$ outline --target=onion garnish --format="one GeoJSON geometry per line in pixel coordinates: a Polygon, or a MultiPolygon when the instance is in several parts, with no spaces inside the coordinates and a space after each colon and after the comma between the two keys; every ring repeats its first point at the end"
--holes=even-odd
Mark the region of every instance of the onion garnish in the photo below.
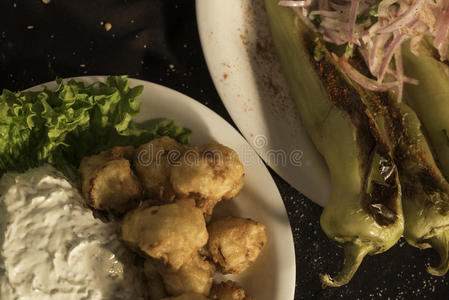
{"type": "Polygon", "coordinates": [[[353,80],[361,86],[366,89],[374,91],[378,91],[382,92],[387,91],[398,86],[398,81],[390,82],[382,82],[380,83],[363,75],[350,64],[346,57],[338,57],[336,54],[332,53],[334,58],[345,73],[353,80]]]}
{"type": "Polygon", "coordinates": [[[416,80],[409,78],[403,73],[401,48],[405,41],[410,41],[410,50],[417,56],[420,42],[424,36],[434,37],[433,45],[437,50],[442,61],[446,60],[449,48],[449,0],[309,0],[303,1],[285,0],[278,3],[282,6],[286,6],[298,10],[300,9],[304,19],[308,19],[308,26],[313,25],[316,31],[322,34],[324,41],[340,45],[347,45],[347,49],[357,48],[364,58],[370,71],[372,78],[363,75],[352,66],[347,59],[347,54],[338,60],[339,64],[352,80],[369,90],[380,91],[391,89],[397,89],[398,101],[401,101],[404,82],[416,84],[416,80]]]}
{"type": "Polygon", "coordinates": [[[356,22],[357,12],[359,5],[360,0],[355,0],[351,1],[349,20],[348,37],[348,43],[350,47],[352,47],[354,43],[354,29],[356,22]]]}
{"type": "Polygon", "coordinates": [[[311,1],[281,1],[280,0],[279,5],[283,6],[292,7],[304,7],[310,5],[311,1]]]}

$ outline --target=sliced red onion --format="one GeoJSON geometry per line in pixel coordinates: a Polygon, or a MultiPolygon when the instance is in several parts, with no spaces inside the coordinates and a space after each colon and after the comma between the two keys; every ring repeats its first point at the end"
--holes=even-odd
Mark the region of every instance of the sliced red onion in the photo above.
{"type": "Polygon", "coordinates": [[[379,71],[381,67],[382,62],[385,55],[385,49],[389,47],[386,46],[391,37],[390,35],[379,35],[378,34],[376,43],[371,50],[370,48],[372,61],[370,62],[369,63],[370,71],[374,76],[379,77],[379,71]]]}
{"type": "Polygon", "coordinates": [[[333,59],[334,58],[345,73],[354,81],[364,88],[374,91],[387,91],[398,86],[398,82],[394,81],[395,82],[384,82],[380,83],[365,76],[358,71],[349,63],[347,59],[339,57],[332,52],[333,59]]]}
{"type": "Polygon", "coordinates": [[[406,84],[407,83],[415,85],[418,85],[419,83],[420,82],[416,79],[405,76],[404,76],[403,80],[406,84]]]}
{"type": "Polygon", "coordinates": [[[306,24],[310,28],[323,34],[323,39],[328,42],[340,45],[347,43],[351,46],[357,45],[368,66],[371,73],[376,77],[377,81],[363,75],[358,71],[344,58],[336,58],[339,64],[349,77],[367,89],[377,91],[383,91],[393,88],[397,88],[399,101],[402,96],[403,83],[418,84],[417,80],[408,77],[403,73],[401,47],[404,41],[410,40],[410,49],[416,55],[418,54],[419,44],[423,36],[427,35],[434,37],[434,46],[438,51],[442,60],[446,60],[449,47],[449,0],[306,0],[302,1],[294,0],[279,1],[280,5],[291,7],[306,24]],[[372,24],[371,8],[372,4],[378,4],[376,23],[372,24]],[[321,21],[318,26],[310,21],[320,16],[321,21]],[[389,66],[394,56],[394,67],[389,66]]]}
{"type": "Polygon", "coordinates": [[[403,66],[402,53],[401,48],[396,48],[394,55],[395,64],[396,72],[396,79],[398,83],[397,92],[398,90],[397,100],[399,104],[402,101],[403,93],[404,75],[403,70],[403,66]]]}
{"type": "Polygon", "coordinates": [[[359,5],[359,0],[351,0],[350,12],[349,17],[348,36],[349,36],[348,39],[349,46],[352,47],[354,42],[353,43],[354,33],[354,29],[356,21],[357,16],[357,12],[359,5]]]}
{"type": "Polygon", "coordinates": [[[278,5],[288,7],[304,7],[310,5],[311,0],[303,1],[299,1],[287,0],[285,1],[279,1],[278,5]]]}
{"type": "Polygon", "coordinates": [[[407,39],[407,36],[403,34],[397,34],[390,43],[386,51],[385,52],[384,57],[381,64],[377,75],[378,81],[382,81],[385,74],[386,69],[388,66],[391,60],[396,49],[400,47],[402,42],[407,39]]]}
{"type": "Polygon", "coordinates": [[[419,21],[416,18],[417,13],[421,10],[425,2],[425,0],[415,0],[415,3],[407,9],[407,11],[401,15],[397,17],[394,21],[390,23],[386,26],[376,31],[375,33],[382,34],[395,32],[399,30],[403,27],[409,24],[414,21],[419,21]]]}
{"type": "Polygon", "coordinates": [[[324,29],[324,36],[327,36],[330,42],[332,42],[336,44],[337,45],[342,45],[347,42],[346,41],[342,36],[341,32],[340,34],[334,31],[324,29]]]}
{"type": "Polygon", "coordinates": [[[377,45],[379,41],[379,36],[375,36],[372,41],[372,47],[369,52],[368,59],[368,66],[372,73],[372,71],[374,66],[374,62],[376,54],[377,45]]]}
{"type": "Polygon", "coordinates": [[[294,7],[292,8],[297,15],[304,23],[308,28],[315,32],[317,32],[317,29],[313,23],[305,16],[304,15],[301,9],[297,7],[294,7]]]}

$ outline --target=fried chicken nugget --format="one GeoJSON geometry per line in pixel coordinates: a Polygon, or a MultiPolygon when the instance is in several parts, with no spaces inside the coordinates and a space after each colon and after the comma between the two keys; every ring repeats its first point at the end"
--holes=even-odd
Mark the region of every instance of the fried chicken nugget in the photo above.
{"type": "Polygon", "coordinates": [[[170,180],[176,193],[184,196],[195,195],[197,199],[197,206],[210,215],[216,203],[222,199],[229,199],[234,197],[239,193],[243,186],[244,170],[237,153],[233,150],[216,142],[211,142],[198,149],[193,149],[185,151],[178,164],[172,167],[171,172],[170,180]]]}
{"type": "Polygon", "coordinates": [[[250,296],[246,295],[246,291],[235,282],[229,280],[218,284],[214,284],[211,291],[210,296],[211,300],[254,300],[254,298],[250,296]]]}
{"type": "Polygon", "coordinates": [[[182,153],[186,147],[170,137],[164,137],[152,140],[151,142],[139,146],[135,152],[134,159],[134,165],[137,174],[147,194],[152,197],[166,198],[171,198],[173,195],[170,182],[170,171],[171,165],[175,163],[180,158],[182,153]]]}
{"type": "Polygon", "coordinates": [[[136,207],[142,195],[142,188],[137,178],[131,169],[129,160],[127,159],[132,157],[134,150],[133,146],[127,147],[115,147],[100,154],[82,158],[79,169],[80,185],[81,192],[88,205],[100,210],[106,210],[121,214],[132,208],[136,207]]]}
{"type": "Polygon", "coordinates": [[[194,254],[193,258],[190,262],[186,263],[177,271],[173,272],[162,265],[158,268],[160,276],[161,275],[167,291],[170,295],[179,295],[190,292],[199,294],[208,295],[213,282],[213,278],[215,271],[215,266],[204,258],[198,254],[194,254]]]}
{"type": "Polygon", "coordinates": [[[214,262],[218,264],[223,274],[240,274],[250,266],[257,258],[267,241],[265,225],[249,219],[245,219],[236,217],[228,216],[212,222],[207,226],[209,234],[208,249],[214,262]]]}
{"type": "Polygon", "coordinates": [[[187,293],[176,297],[164,298],[160,300],[209,300],[211,299],[201,294],[191,293],[187,293]]]}
{"type": "Polygon", "coordinates": [[[187,202],[180,202],[159,206],[151,206],[143,205],[127,213],[122,221],[121,234],[122,239],[132,247],[144,252],[155,259],[160,259],[174,271],[179,270],[183,264],[190,262],[194,253],[208,242],[208,234],[202,211],[187,202]]]}

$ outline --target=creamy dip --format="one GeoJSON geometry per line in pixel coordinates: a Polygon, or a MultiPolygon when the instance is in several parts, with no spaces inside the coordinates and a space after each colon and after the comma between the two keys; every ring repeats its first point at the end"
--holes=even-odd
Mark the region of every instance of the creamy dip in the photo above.
{"type": "Polygon", "coordinates": [[[93,216],[92,211],[83,206],[83,200],[77,190],[58,172],[50,166],[44,166],[19,174],[7,173],[0,179],[0,203],[1,207],[0,220],[3,226],[4,239],[0,249],[0,299],[65,299],[144,299],[142,271],[133,264],[134,257],[117,238],[117,225],[113,223],[104,223],[93,216]]]}

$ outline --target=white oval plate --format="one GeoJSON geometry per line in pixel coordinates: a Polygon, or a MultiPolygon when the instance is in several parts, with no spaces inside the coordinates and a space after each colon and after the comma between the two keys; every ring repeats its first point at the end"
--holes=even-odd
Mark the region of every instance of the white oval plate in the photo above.
{"type": "Polygon", "coordinates": [[[286,181],[314,202],[323,206],[328,202],[330,183],[328,171],[324,161],[315,148],[302,125],[295,105],[289,94],[272,41],[264,7],[264,0],[196,0],[197,20],[200,37],[207,64],[215,85],[222,100],[234,121],[247,140],[268,165],[286,181]]]}
{"type": "MultiPolygon", "coordinates": [[[[210,141],[215,140],[235,150],[239,155],[245,168],[245,186],[239,195],[233,200],[220,202],[217,208],[219,214],[234,215],[251,218],[265,224],[267,228],[268,242],[256,263],[240,276],[231,277],[240,282],[250,295],[259,300],[284,300],[293,299],[295,286],[295,255],[292,234],[287,214],[282,199],[276,186],[266,167],[248,143],[235,129],[216,113],[200,103],[185,95],[160,85],[136,79],[130,79],[130,86],[140,85],[144,86],[143,94],[139,97],[142,101],[141,111],[134,121],[143,125],[151,120],[163,118],[172,119],[176,124],[192,129],[192,135],[190,141],[191,145],[201,145],[210,141]]],[[[88,84],[105,80],[105,76],[88,76],[73,78],[88,84]]],[[[57,87],[54,81],[44,84],[51,88],[57,87]]],[[[41,85],[31,89],[41,89],[41,85]]]]}

